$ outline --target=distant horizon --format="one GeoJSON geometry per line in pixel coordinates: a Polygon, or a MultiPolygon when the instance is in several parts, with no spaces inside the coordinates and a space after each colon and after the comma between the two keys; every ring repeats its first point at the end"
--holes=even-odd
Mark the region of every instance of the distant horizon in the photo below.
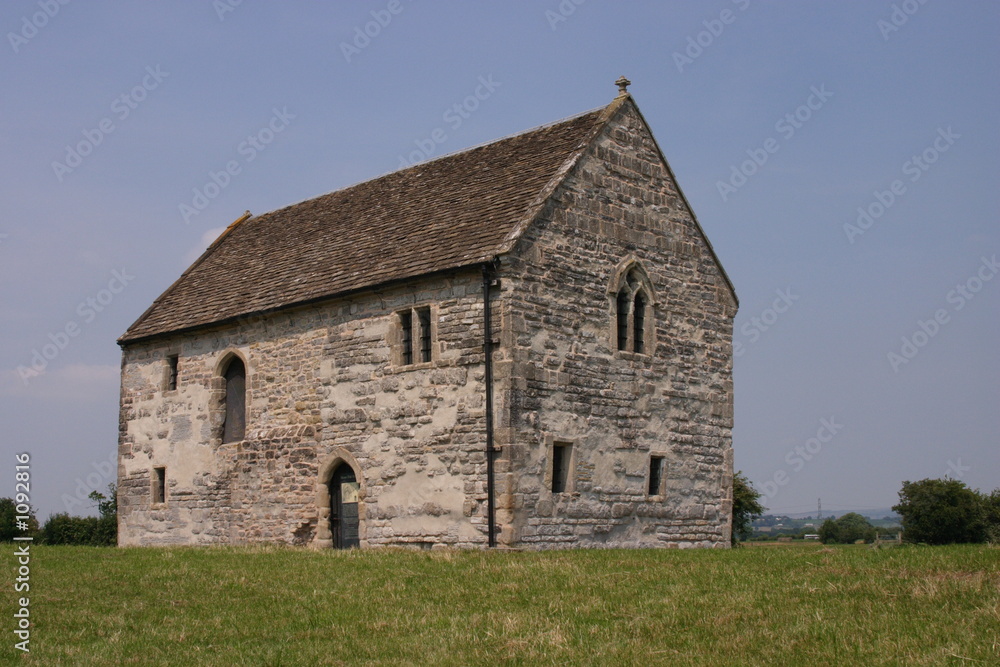
{"type": "Polygon", "coordinates": [[[845,514],[854,513],[871,518],[882,518],[887,516],[896,519],[901,519],[900,515],[892,511],[891,508],[854,508],[852,509],[839,509],[823,510],[823,517],[816,517],[814,512],[804,512],[790,513],[766,511],[761,515],[761,518],[768,516],[777,517],[787,517],[791,519],[807,519],[822,520],[828,518],[836,518],[845,514]]]}

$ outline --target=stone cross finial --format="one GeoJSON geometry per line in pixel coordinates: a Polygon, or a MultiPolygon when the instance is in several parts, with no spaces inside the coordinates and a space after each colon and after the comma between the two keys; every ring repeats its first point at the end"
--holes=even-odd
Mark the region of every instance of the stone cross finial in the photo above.
{"type": "Polygon", "coordinates": [[[626,95],[627,93],[627,87],[632,83],[626,77],[622,76],[615,82],[619,89],[619,96],[626,95]]]}

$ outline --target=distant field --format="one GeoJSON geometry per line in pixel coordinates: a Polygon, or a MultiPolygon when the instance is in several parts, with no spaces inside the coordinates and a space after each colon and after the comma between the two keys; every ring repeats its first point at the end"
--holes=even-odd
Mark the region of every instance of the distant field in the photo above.
{"type": "Polygon", "coordinates": [[[4,545],[2,662],[31,665],[334,665],[345,664],[474,665],[500,664],[668,665],[1000,665],[1000,547],[825,548],[814,543],[713,551],[587,551],[522,553],[367,551],[339,552],[276,548],[112,549],[32,546],[30,610],[33,623],[30,656],[14,650],[14,546],[4,545]]]}

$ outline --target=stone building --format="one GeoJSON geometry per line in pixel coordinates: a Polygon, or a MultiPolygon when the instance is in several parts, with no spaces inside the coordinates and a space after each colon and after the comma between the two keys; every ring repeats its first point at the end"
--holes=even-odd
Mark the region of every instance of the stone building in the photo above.
{"type": "Polygon", "coordinates": [[[622,78],[619,95],[606,107],[425,163],[259,216],[246,215],[233,223],[121,337],[122,361],[118,488],[120,545],[277,542],[327,547],[402,545],[417,547],[728,547],[731,529],[733,388],[732,325],[738,302],[733,289],[622,78]]]}

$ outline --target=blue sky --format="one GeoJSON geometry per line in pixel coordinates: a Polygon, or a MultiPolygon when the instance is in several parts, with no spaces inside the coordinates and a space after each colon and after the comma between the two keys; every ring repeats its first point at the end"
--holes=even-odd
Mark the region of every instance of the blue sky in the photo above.
{"type": "Polygon", "coordinates": [[[473,3],[409,0],[347,3],[261,2],[109,3],[11,0],[0,6],[0,195],[1,463],[7,460],[11,495],[15,451],[32,453],[32,500],[42,513],[89,510],[78,498],[113,479],[120,353],[115,340],[225,226],[248,210],[258,214],[395,170],[403,161],[455,151],[609,103],[623,74],[741,297],[737,328],[735,459],[777,512],[809,511],[820,497],[826,510],[891,506],[902,481],[950,475],[985,490],[1000,486],[997,331],[1000,311],[998,205],[1000,5],[990,2],[638,2],[564,1],[473,3]]]}

